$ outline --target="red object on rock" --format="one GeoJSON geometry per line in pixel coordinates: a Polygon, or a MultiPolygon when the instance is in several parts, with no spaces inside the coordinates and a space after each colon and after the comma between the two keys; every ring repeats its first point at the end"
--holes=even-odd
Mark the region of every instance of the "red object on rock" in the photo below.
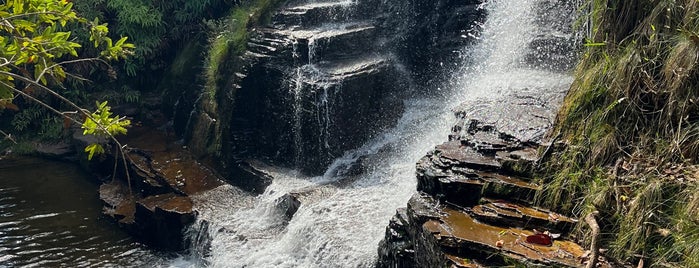
{"type": "Polygon", "coordinates": [[[526,237],[526,242],[533,244],[547,246],[551,246],[553,243],[553,239],[548,235],[541,233],[532,235],[526,237]]]}

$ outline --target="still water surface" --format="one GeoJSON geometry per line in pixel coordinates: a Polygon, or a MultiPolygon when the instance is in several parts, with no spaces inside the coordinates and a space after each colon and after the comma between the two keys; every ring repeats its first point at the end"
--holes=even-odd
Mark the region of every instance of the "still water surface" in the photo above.
{"type": "Polygon", "coordinates": [[[159,266],[164,262],[164,258],[136,241],[101,214],[102,207],[97,195],[98,183],[77,166],[69,163],[24,157],[0,160],[0,267],[146,267],[159,266]]]}

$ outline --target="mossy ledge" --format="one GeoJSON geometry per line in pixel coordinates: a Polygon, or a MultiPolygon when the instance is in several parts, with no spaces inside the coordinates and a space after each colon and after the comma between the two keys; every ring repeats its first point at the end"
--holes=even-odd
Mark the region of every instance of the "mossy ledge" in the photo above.
{"type": "MultiPolygon", "coordinates": [[[[542,205],[571,213],[579,219],[594,210],[600,211],[601,247],[609,249],[606,255],[624,263],[640,264],[646,267],[699,267],[699,194],[698,174],[699,148],[699,69],[696,64],[699,57],[699,0],[590,0],[580,9],[586,12],[589,31],[584,54],[575,72],[575,80],[557,117],[557,122],[551,136],[565,144],[564,149],[556,151],[544,165],[540,183],[545,187],[537,199],[542,205]]],[[[579,237],[590,231],[584,222],[578,222],[579,237]]]]}
{"type": "Polygon", "coordinates": [[[205,54],[202,75],[203,90],[196,104],[195,115],[187,121],[185,138],[194,154],[200,157],[207,155],[218,156],[222,154],[221,150],[223,127],[220,123],[230,117],[231,112],[220,108],[219,102],[224,101],[234,102],[236,78],[235,74],[245,68],[245,60],[241,58],[246,50],[250,32],[254,27],[269,23],[272,13],[279,7],[284,4],[287,0],[244,0],[229,10],[229,14],[218,21],[211,21],[207,23],[211,29],[205,54]]]}

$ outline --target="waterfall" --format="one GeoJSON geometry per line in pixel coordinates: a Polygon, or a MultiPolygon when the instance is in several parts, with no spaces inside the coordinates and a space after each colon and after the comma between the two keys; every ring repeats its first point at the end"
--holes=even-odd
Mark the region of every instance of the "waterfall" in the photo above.
{"type": "Polygon", "coordinates": [[[199,202],[200,220],[208,221],[208,231],[211,238],[210,252],[203,258],[212,267],[372,267],[375,261],[377,244],[383,237],[386,224],[397,208],[403,206],[415,191],[415,163],[436,145],[445,141],[455,120],[452,109],[467,101],[476,103],[480,99],[491,99],[520,91],[564,87],[572,81],[565,73],[543,69],[544,63],[532,62],[529,56],[533,51],[531,43],[543,35],[551,35],[553,30],[547,29],[536,21],[542,12],[540,5],[545,0],[509,0],[505,1],[489,1],[480,7],[486,9],[488,16],[480,31],[477,44],[462,51],[461,66],[452,70],[453,76],[442,89],[432,88],[424,90],[432,94],[405,100],[405,111],[395,127],[375,137],[360,148],[348,152],[336,159],[323,176],[306,177],[293,170],[274,168],[267,170],[275,179],[261,196],[232,200],[231,189],[201,197],[199,202]],[[291,219],[287,220],[277,207],[279,199],[291,192],[301,201],[301,206],[291,219]],[[350,172],[359,165],[362,172],[350,172]]]}

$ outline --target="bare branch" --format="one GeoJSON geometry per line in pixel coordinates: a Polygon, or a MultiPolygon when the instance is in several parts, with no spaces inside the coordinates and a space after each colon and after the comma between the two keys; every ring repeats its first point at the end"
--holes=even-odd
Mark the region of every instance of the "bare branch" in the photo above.
{"type": "MultiPolygon", "coordinates": [[[[14,74],[2,71],[0,73],[9,75],[26,82],[34,84],[52,93],[53,95],[58,97],[77,109],[77,111],[69,113],[80,113],[93,120],[96,124],[104,133],[108,133],[108,137],[116,144],[119,149],[119,155],[120,153],[124,165],[125,173],[130,193],[131,191],[131,185],[129,172],[123,145],[112,135],[107,131],[106,127],[101,124],[87,111],[71,101],[42,85],[34,82],[30,79],[14,74]]],[[[24,92],[13,87],[1,81],[0,82],[19,94],[28,98],[53,112],[62,116],[77,124],[81,124],[83,123],[71,117],[66,116],[66,112],[62,112],[24,92]]],[[[118,161],[119,156],[115,155],[115,161],[118,161]]]]}
{"type": "Polygon", "coordinates": [[[30,16],[48,14],[59,15],[63,15],[62,13],[53,11],[42,11],[40,12],[34,12],[19,14],[14,15],[2,18],[3,22],[5,22],[10,25],[9,26],[13,28],[9,22],[9,20],[10,20],[22,17],[26,17],[30,16]]]}
{"type": "Polygon", "coordinates": [[[83,59],[79,59],[60,62],[44,68],[40,74],[35,78],[35,83],[39,83],[40,79],[45,75],[47,71],[57,66],[61,66],[67,64],[77,63],[82,62],[89,62],[87,61],[94,62],[100,62],[106,64],[104,65],[109,65],[105,60],[98,58],[85,58],[83,59]]]}
{"type": "Polygon", "coordinates": [[[0,134],[4,135],[5,136],[4,140],[9,140],[15,144],[17,144],[17,141],[13,138],[12,138],[11,134],[9,134],[1,130],[0,129],[0,134]]]}

